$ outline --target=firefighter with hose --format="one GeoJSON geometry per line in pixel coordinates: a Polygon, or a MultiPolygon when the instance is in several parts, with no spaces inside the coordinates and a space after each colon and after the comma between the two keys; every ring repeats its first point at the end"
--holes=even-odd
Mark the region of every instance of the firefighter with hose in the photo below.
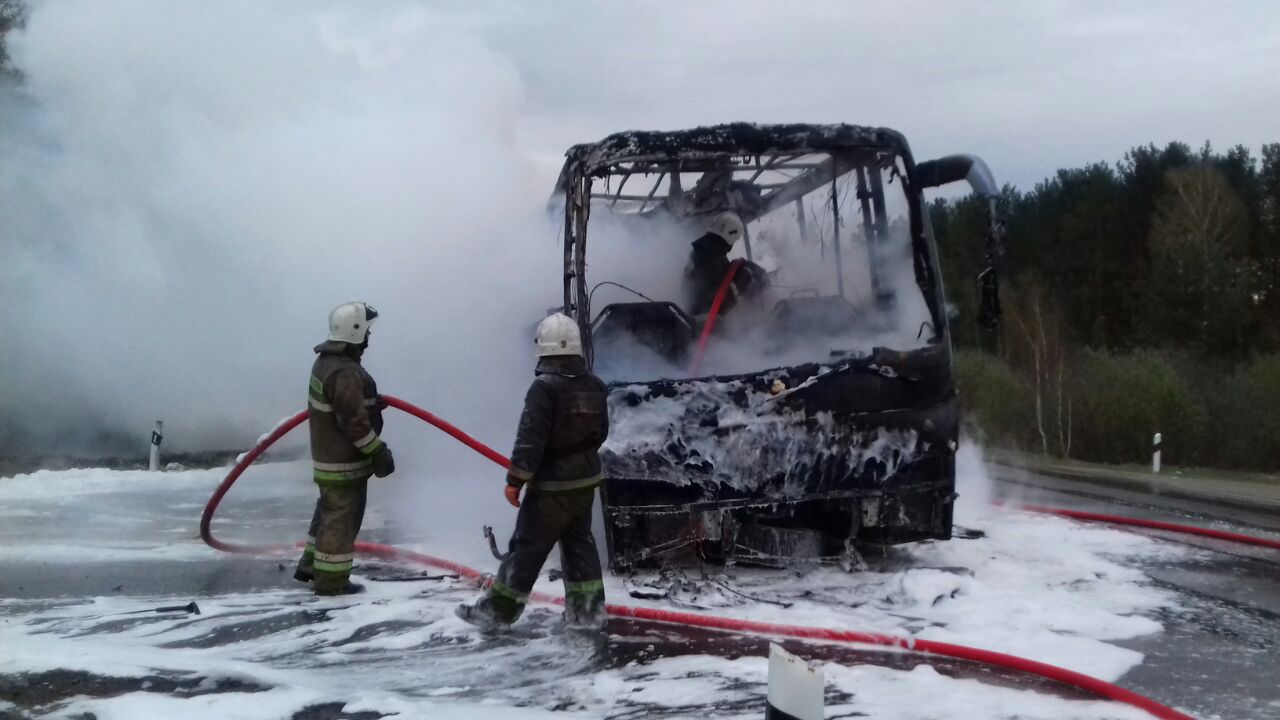
{"type": "Polygon", "coordinates": [[[527,393],[507,476],[506,499],[519,510],[509,550],[488,590],[475,603],[459,605],[457,615],[468,622],[486,629],[503,629],[520,617],[538,575],[553,546],[560,543],[565,599],[564,619],[569,628],[600,629],[605,623],[604,592],[601,567],[591,528],[595,494],[602,477],[598,450],[609,434],[606,385],[586,367],[578,324],[565,314],[556,313],[543,320],[536,331],[536,376],[527,393]]]}
{"type": "Polygon", "coordinates": [[[364,588],[350,581],[355,545],[365,511],[369,476],[385,477],[395,470],[391,451],[379,436],[383,427],[382,406],[374,380],[361,364],[363,354],[368,347],[371,327],[378,314],[374,308],[363,302],[346,302],[330,312],[328,340],[314,348],[317,356],[312,368],[309,387],[309,421],[313,476],[320,491],[306,546],[293,577],[302,582],[313,582],[316,595],[340,595],[358,593],[364,588]]]}
{"type": "MultiPolygon", "coordinates": [[[[732,265],[729,255],[738,242],[745,237],[746,229],[741,217],[733,211],[723,211],[714,218],[704,234],[691,243],[690,258],[683,275],[686,309],[700,324],[706,321],[719,287],[732,265]]],[[[768,285],[768,274],[759,264],[745,260],[734,277],[721,312],[726,313],[735,306],[740,296],[755,296],[768,285]]]]}

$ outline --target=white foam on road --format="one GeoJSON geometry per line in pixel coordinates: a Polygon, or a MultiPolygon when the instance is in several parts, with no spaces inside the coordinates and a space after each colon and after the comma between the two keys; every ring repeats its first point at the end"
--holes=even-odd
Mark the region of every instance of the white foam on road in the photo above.
{"type": "MultiPolygon", "coordinates": [[[[58,471],[46,470],[0,478],[0,503],[10,508],[17,503],[61,502],[84,496],[106,494],[139,494],[193,491],[205,488],[210,492],[225,478],[230,467],[172,471],[116,470],[101,468],[86,468],[58,471]]],[[[301,461],[256,464],[251,471],[256,481],[237,484],[237,493],[262,493],[280,489],[308,478],[309,464],[301,461]]],[[[185,508],[202,508],[205,503],[185,502],[173,506],[185,508]]]]}
{"type": "MultiPolygon", "coordinates": [[[[848,574],[833,569],[814,572],[799,578],[773,571],[732,571],[731,585],[756,596],[770,595],[794,603],[789,609],[767,604],[743,604],[741,597],[699,598],[704,604],[720,602],[723,614],[773,622],[902,634],[1014,654],[1114,681],[1143,660],[1141,654],[1110,643],[1160,632],[1161,624],[1150,616],[1177,603],[1174,594],[1151,586],[1141,566],[1182,556],[1186,549],[1134,533],[1052,517],[996,508],[984,502],[965,502],[957,506],[956,525],[983,533],[985,537],[906,545],[898,550],[897,570],[848,574]]],[[[985,499],[986,476],[979,457],[970,447],[958,456],[959,493],[985,499]]],[[[626,590],[615,577],[609,588],[617,598],[626,590]]],[[[668,608],[662,601],[627,600],[636,603],[668,608]]],[[[538,588],[556,593],[556,585],[543,581],[538,588]]]]}
{"type": "MultiPolygon", "coordinates": [[[[90,712],[100,718],[160,716],[278,718],[317,703],[347,702],[347,711],[366,709],[408,717],[603,716],[660,713],[668,717],[704,717],[712,706],[718,717],[759,717],[764,694],[765,657],[727,659],[698,654],[640,659],[615,657],[638,641],[616,639],[603,649],[551,629],[556,611],[535,608],[510,636],[486,637],[452,616],[452,606],[475,595],[465,583],[438,581],[369,583],[369,593],[351,598],[315,599],[300,589],[197,597],[204,614],[193,618],[119,614],[191,599],[160,597],[103,597],[77,603],[0,600],[0,674],[66,668],[133,678],[157,673],[249,679],[270,689],[182,697],[141,691],[104,699],[81,698],[58,705],[57,718],[90,712]]],[[[981,503],[961,503],[956,524],[984,536],[898,548],[886,559],[871,559],[873,570],[853,574],[827,569],[804,573],[729,569],[723,578],[733,587],[755,597],[794,603],[789,609],[723,592],[701,597],[715,614],[766,621],[908,635],[1009,652],[1116,681],[1143,658],[1114,642],[1162,631],[1154,613],[1175,603],[1172,595],[1151,585],[1139,567],[1188,551],[1144,536],[1055,518],[1000,510],[981,503]]],[[[97,471],[41,472],[0,481],[0,503],[9,511],[69,511],[65,504],[119,502],[136,507],[132,535],[121,541],[119,526],[90,524],[68,542],[62,534],[0,533],[0,562],[15,562],[23,555],[72,561],[186,559],[213,575],[225,561],[191,538],[176,537],[173,518],[194,515],[226,469],[165,473],[97,471]]],[[[1145,714],[1113,703],[1074,700],[944,676],[925,664],[911,670],[829,665],[826,670],[830,713],[861,713],[873,718],[971,717],[976,718],[1139,718],[1145,714]]],[[[241,513],[261,507],[251,500],[296,495],[299,517],[308,514],[304,462],[267,466],[239,492],[241,513]]],[[[983,478],[979,460],[961,453],[961,495],[980,495],[983,478]]],[[[670,608],[671,603],[629,599],[621,579],[608,577],[610,601],[670,608]]],[[[558,593],[558,584],[542,580],[539,589],[558,593]]],[[[233,505],[225,522],[241,522],[233,505]]]]}
{"type": "MultiPolygon", "coordinates": [[[[636,716],[759,718],[767,681],[767,661],[762,657],[724,658],[706,655],[668,657],[598,669],[580,639],[543,633],[496,643],[455,620],[434,617],[447,608],[439,601],[415,599],[408,592],[375,584],[367,603],[332,610],[327,621],[258,640],[250,639],[205,649],[160,647],[194,639],[213,628],[245,619],[245,611],[256,605],[267,613],[267,598],[229,596],[209,604],[207,620],[190,624],[188,618],[153,621],[127,629],[90,631],[107,616],[138,604],[126,599],[104,600],[47,614],[44,634],[25,634],[7,617],[0,624],[0,640],[12,654],[0,663],[0,672],[78,669],[122,677],[140,677],[158,673],[242,681],[269,688],[261,692],[235,691],[187,697],[139,691],[104,699],[77,698],[57,708],[52,718],[92,713],[100,719],[144,717],[225,718],[282,718],[310,705],[345,702],[347,711],[369,710],[406,717],[545,717],[570,715],[580,717],[636,716]],[[433,641],[438,657],[423,652],[398,654],[414,646],[391,632],[380,641],[333,644],[354,638],[361,628],[398,618],[427,620],[429,626],[411,636],[433,641]],[[376,649],[398,650],[394,665],[376,649]],[[454,684],[431,687],[442,673],[454,684]]],[[[1129,719],[1148,717],[1142,712],[1108,702],[1068,700],[1035,692],[946,677],[925,664],[909,670],[827,664],[828,713],[891,719],[935,717],[1129,719]]],[[[309,611],[342,607],[347,603],[334,600],[307,602],[309,611]]]]}

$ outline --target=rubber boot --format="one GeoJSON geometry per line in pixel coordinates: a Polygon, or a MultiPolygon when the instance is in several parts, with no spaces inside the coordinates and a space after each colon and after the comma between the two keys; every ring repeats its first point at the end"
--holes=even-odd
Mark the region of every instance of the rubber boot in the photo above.
{"type": "Polygon", "coordinates": [[[351,595],[363,593],[365,589],[363,585],[348,581],[344,587],[335,590],[317,588],[314,593],[318,596],[334,596],[351,595]]]}
{"type": "Polygon", "coordinates": [[[607,618],[607,613],[604,606],[604,598],[603,591],[586,595],[572,593],[566,594],[566,604],[562,618],[566,628],[572,630],[598,632],[605,629],[607,618]]]}
{"type": "Polygon", "coordinates": [[[502,631],[510,629],[510,624],[499,619],[493,612],[481,603],[463,603],[458,605],[455,610],[457,617],[474,626],[486,631],[502,631]]]}

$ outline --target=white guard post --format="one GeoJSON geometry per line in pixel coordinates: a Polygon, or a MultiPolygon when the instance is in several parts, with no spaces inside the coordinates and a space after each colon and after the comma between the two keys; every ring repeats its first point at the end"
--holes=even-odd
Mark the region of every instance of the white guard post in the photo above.
{"type": "Polygon", "coordinates": [[[1161,454],[1162,434],[1157,432],[1154,436],[1153,440],[1152,461],[1152,473],[1159,474],[1161,467],[1161,454]]]}
{"type": "Polygon", "coordinates": [[[822,720],[824,715],[825,680],[820,666],[812,666],[799,657],[789,653],[776,644],[770,643],[767,704],[765,714],[766,720],[822,720]]]}
{"type": "Polygon", "coordinates": [[[151,440],[149,468],[151,472],[160,470],[159,459],[159,449],[163,438],[162,431],[162,421],[156,421],[155,428],[152,433],[151,440]]]}

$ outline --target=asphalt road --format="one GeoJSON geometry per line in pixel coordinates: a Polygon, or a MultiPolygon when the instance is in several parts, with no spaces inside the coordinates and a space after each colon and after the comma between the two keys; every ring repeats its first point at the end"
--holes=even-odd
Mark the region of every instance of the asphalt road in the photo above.
{"type": "MultiPolygon", "coordinates": [[[[1224,718],[1280,718],[1280,551],[1155,531],[1135,530],[1201,549],[1187,558],[1142,568],[1155,583],[1178,593],[1183,608],[1159,618],[1166,631],[1120,644],[1146,654],[1145,662],[1124,677],[1123,685],[1178,706],[1198,709],[1207,716],[1215,713],[1224,718]]],[[[1002,500],[1205,526],[1280,538],[1280,514],[1242,507],[1237,504],[1184,499],[1016,471],[996,471],[997,497],[1002,500]]]]}
{"type": "MultiPolygon", "coordinates": [[[[275,559],[223,556],[216,563],[192,562],[190,557],[131,557],[126,536],[171,537],[175,548],[190,548],[202,493],[176,488],[147,496],[144,514],[135,496],[104,494],[52,504],[29,516],[9,517],[0,527],[0,547],[9,549],[0,561],[0,617],[47,616],[52,628],[64,622],[76,632],[112,633],[153,622],[176,635],[164,647],[218,648],[288,638],[292,629],[325,623],[330,611],[302,602],[291,608],[291,568],[275,559]],[[227,595],[249,596],[242,620],[215,625],[207,633],[185,634],[153,615],[58,620],[60,612],[86,597],[171,597],[201,599],[227,595]],[[96,548],[91,559],[24,557],[19,550],[30,540],[72,555],[82,548],[96,548]],[[118,536],[122,556],[95,551],[118,536]]],[[[1147,655],[1144,662],[1121,679],[1120,684],[1205,717],[1280,719],[1280,553],[1152,532],[1195,549],[1179,559],[1141,568],[1153,583],[1178,594],[1180,607],[1159,617],[1165,632],[1119,643],[1147,655]]],[[[475,680],[474,671],[459,672],[458,666],[493,667],[493,683],[508,681],[500,659],[519,651],[521,664],[538,668],[543,679],[588,675],[605,669],[636,673],[655,658],[705,654],[735,657],[761,654],[766,641],[636,622],[611,622],[609,635],[579,653],[567,653],[552,611],[534,609],[519,636],[460,649],[444,638],[438,648],[429,641],[414,649],[409,671],[402,652],[362,654],[360,672],[377,673],[381,681],[403,672],[406,691],[428,693],[475,680]],[[479,663],[457,663],[458,652],[469,652],[479,663]]],[[[1267,513],[1023,474],[996,482],[998,499],[1210,525],[1245,532],[1280,532],[1280,517],[1267,513]]],[[[300,496],[280,494],[241,499],[221,532],[241,540],[275,540],[295,534],[310,504],[300,496]]],[[[57,701],[74,695],[136,691],[128,682],[73,673],[0,677],[0,700],[25,697],[57,701]]],[[[1072,689],[962,663],[929,659],[939,673],[1080,698],[1072,689]]],[[[469,596],[414,569],[366,566],[365,572],[402,583],[445,607],[469,596]]],[[[911,655],[807,645],[804,654],[842,663],[872,663],[905,668],[921,662],[911,655]]],[[[410,628],[372,623],[356,631],[359,641],[393,636],[410,628]]],[[[296,716],[301,719],[356,718],[332,707],[316,707],[296,716]]],[[[183,692],[184,679],[137,679],[155,688],[183,692]]],[[[640,718],[662,710],[639,701],[628,711],[640,718]]],[[[338,652],[350,639],[317,641],[317,648],[338,652]]],[[[397,541],[380,530],[375,518],[369,540],[397,541]]],[[[758,702],[758,689],[740,689],[744,702],[758,702]]]]}

